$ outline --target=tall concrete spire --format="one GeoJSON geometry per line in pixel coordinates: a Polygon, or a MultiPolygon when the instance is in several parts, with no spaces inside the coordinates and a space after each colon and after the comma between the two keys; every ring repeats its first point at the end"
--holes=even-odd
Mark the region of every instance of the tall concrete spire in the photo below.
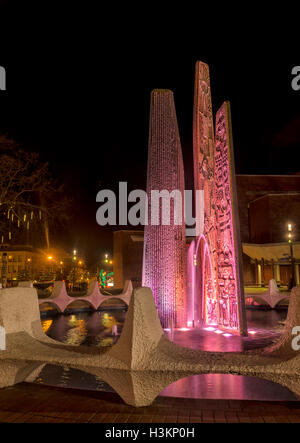
{"type": "Polygon", "coordinates": [[[144,242],[143,277],[143,286],[150,287],[153,293],[161,322],[164,328],[172,324],[177,327],[186,326],[186,244],[183,200],[177,200],[179,190],[184,197],[184,172],[182,154],[173,94],[170,90],[154,90],[151,94],[150,123],[148,154],[147,191],[149,201],[148,208],[148,223],[145,227],[144,242]],[[153,191],[164,191],[168,191],[163,198],[155,198],[153,191]],[[168,201],[170,201],[170,217],[168,225],[168,201]],[[171,199],[167,197],[172,191],[176,191],[171,199]]]}

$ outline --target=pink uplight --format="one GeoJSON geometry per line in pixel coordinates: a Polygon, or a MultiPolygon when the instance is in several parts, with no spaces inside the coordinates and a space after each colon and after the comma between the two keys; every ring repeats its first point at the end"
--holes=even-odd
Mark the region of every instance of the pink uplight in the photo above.
{"type": "Polygon", "coordinates": [[[189,331],[190,329],[191,328],[187,328],[183,327],[184,328],[178,328],[179,331],[189,331]]]}
{"type": "Polygon", "coordinates": [[[227,338],[227,337],[231,337],[232,335],[233,334],[226,333],[222,335],[227,338]]]}
{"type": "Polygon", "coordinates": [[[223,332],[217,329],[214,331],[214,332],[218,334],[223,334],[223,332]]]}
{"type": "Polygon", "coordinates": [[[209,331],[215,331],[215,328],[213,327],[207,327],[205,328],[204,329],[204,330],[209,331]]]}
{"type": "Polygon", "coordinates": [[[249,330],[251,331],[248,331],[248,333],[253,335],[257,333],[257,332],[253,330],[249,330]]]}

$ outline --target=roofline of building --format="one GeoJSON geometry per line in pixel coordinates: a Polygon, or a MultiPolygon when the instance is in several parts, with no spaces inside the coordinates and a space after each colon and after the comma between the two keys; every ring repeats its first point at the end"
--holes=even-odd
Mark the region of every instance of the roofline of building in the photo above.
{"type": "MultiPolygon", "coordinates": [[[[284,245],[289,246],[289,244],[286,240],[286,242],[272,243],[250,243],[242,242],[242,245],[248,246],[261,247],[267,247],[282,246],[284,245]]],[[[299,242],[295,241],[294,243],[293,241],[293,245],[300,245],[300,240],[299,242]]]]}
{"type": "Polygon", "coordinates": [[[254,199],[249,202],[249,205],[256,201],[264,198],[270,196],[274,196],[279,197],[277,196],[295,195],[300,195],[300,192],[298,191],[293,191],[285,192],[287,191],[281,192],[279,191],[276,193],[273,192],[265,194],[254,199]]]}
{"type": "Polygon", "coordinates": [[[294,178],[296,177],[300,179],[300,174],[235,174],[236,176],[243,177],[290,177],[294,178]]]}

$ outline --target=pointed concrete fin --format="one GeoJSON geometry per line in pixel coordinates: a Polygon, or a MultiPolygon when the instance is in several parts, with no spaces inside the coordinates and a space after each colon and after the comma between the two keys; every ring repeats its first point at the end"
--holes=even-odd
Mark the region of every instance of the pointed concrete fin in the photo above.
{"type": "Polygon", "coordinates": [[[100,296],[99,284],[97,279],[92,279],[90,282],[89,288],[87,294],[87,296],[89,296],[93,294],[97,296],[100,296]]]}
{"type": "Polygon", "coordinates": [[[151,353],[157,346],[164,333],[158,315],[153,295],[151,289],[146,287],[141,287],[135,289],[131,298],[126,318],[121,336],[118,341],[109,352],[110,356],[121,360],[127,364],[130,369],[138,369],[147,368],[147,363],[151,357],[151,353]]]}
{"type": "Polygon", "coordinates": [[[269,284],[268,288],[270,296],[275,295],[280,295],[280,291],[279,290],[275,279],[271,279],[270,281],[269,279],[269,284]]]}
{"type": "Polygon", "coordinates": [[[130,280],[126,280],[125,282],[123,291],[121,295],[124,296],[131,296],[133,289],[132,281],[130,280]]]}
{"type": "Polygon", "coordinates": [[[292,348],[292,344],[291,343],[295,335],[292,334],[294,327],[300,326],[300,286],[297,286],[292,289],[289,301],[289,304],[287,316],[284,329],[282,334],[277,342],[270,346],[265,348],[264,352],[275,352],[291,354],[295,353],[292,348]]]}
{"type": "Polygon", "coordinates": [[[60,295],[62,291],[66,292],[65,282],[61,281],[55,281],[53,286],[52,295],[51,293],[51,298],[55,298],[59,296],[60,295]]]}

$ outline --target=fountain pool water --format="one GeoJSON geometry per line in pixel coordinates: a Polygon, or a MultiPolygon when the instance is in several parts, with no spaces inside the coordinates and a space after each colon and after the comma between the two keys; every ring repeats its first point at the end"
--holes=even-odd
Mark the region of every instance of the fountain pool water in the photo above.
{"type": "MultiPolygon", "coordinates": [[[[282,331],[283,327],[279,322],[285,319],[287,310],[276,310],[252,309],[247,311],[248,328],[250,332],[248,338],[224,333],[213,326],[206,328],[197,327],[171,331],[165,331],[166,335],[175,342],[183,346],[209,351],[234,352],[262,347],[268,345],[278,338],[282,331]]],[[[202,375],[196,375],[179,380],[163,390],[161,395],[166,396],[214,399],[243,399],[247,400],[282,401],[296,400],[295,396],[288,389],[271,382],[256,378],[226,374],[206,374],[202,375]]],[[[68,315],[61,315],[45,317],[41,320],[44,332],[50,337],[56,340],[73,345],[102,346],[111,346],[117,341],[122,329],[126,314],[126,309],[114,309],[105,311],[87,312],[81,312],[68,315]]],[[[77,370],[61,366],[55,366],[47,364],[42,370],[35,383],[66,387],[114,392],[112,388],[96,377],[77,370]]]]}

